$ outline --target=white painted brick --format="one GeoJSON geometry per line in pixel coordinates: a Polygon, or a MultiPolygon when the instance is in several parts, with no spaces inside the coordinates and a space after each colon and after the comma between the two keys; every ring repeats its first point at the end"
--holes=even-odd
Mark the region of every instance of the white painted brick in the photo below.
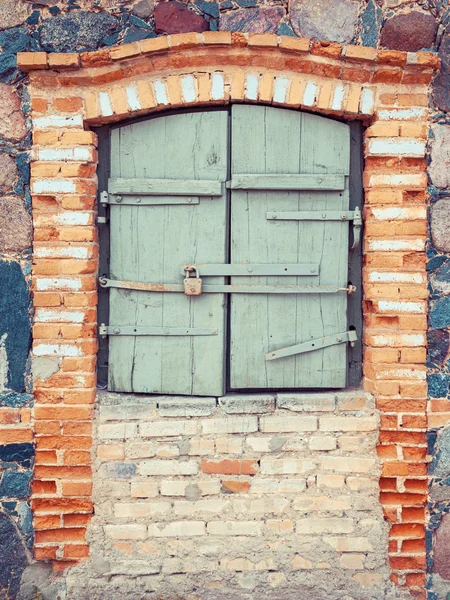
{"type": "Polygon", "coordinates": [[[202,432],[204,434],[215,434],[238,433],[250,433],[258,431],[258,417],[247,416],[249,417],[227,417],[220,419],[201,420],[202,432]]]}
{"type": "Polygon", "coordinates": [[[273,99],[274,103],[284,104],[287,98],[290,86],[290,81],[287,77],[280,76],[275,79],[273,99]]]}
{"type": "Polygon", "coordinates": [[[245,81],[245,98],[249,100],[254,100],[255,102],[258,98],[259,77],[254,74],[247,74],[245,81]]]}
{"type": "Polygon", "coordinates": [[[35,314],[35,322],[39,322],[70,323],[82,323],[85,319],[85,313],[81,311],[60,310],[43,308],[37,308],[35,314]]]}
{"type": "Polygon", "coordinates": [[[376,460],[369,458],[345,457],[335,457],[327,456],[321,458],[321,464],[323,469],[326,470],[349,473],[368,473],[372,471],[376,465],[376,460]]]}
{"type": "Polygon", "coordinates": [[[219,72],[212,73],[211,84],[211,100],[220,100],[224,98],[225,92],[224,83],[224,79],[223,74],[219,72]]]}
{"type": "Polygon", "coordinates": [[[93,161],[93,152],[92,148],[86,147],[78,147],[76,148],[39,148],[37,151],[37,157],[39,161],[67,161],[74,160],[82,162],[86,162],[93,161]]]}
{"type": "Polygon", "coordinates": [[[82,281],[78,278],[46,278],[38,277],[35,279],[37,291],[49,291],[53,290],[70,291],[79,291],[82,287],[82,281]]]}
{"type": "Polygon", "coordinates": [[[350,510],[352,507],[351,496],[332,496],[331,498],[327,496],[302,496],[294,499],[293,504],[294,510],[305,512],[315,512],[313,511],[332,512],[350,510]]]}
{"type": "Polygon", "coordinates": [[[157,421],[141,423],[140,426],[140,435],[143,437],[166,437],[182,435],[195,435],[197,432],[197,421],[182,421],[169,420],[165,421],[157,421]]]}
{"type": "Polygon", "coordinates": [[[150,498],[158,496],[159,491],[159,487],[157,483],[153,481],[147,479],[143,480],[137,480],[135,479],[131,481],[131,497],[136,498],[150,498]]]}
{"type": "Polygon", "coordinates": [[[354,523],[352,519],[348,518],[308,518],[304,519],[301,519],[296,522],[296,534],[309,534],[332,533],[352,533],[354,530],[354,523]]]}
{"type": "Polygon", "coordinates": [[[375,105],[375,96],[374,91],[368,88],[364,88],[362,91],[360,101],[360,110],[362,114],[367,115],[372,115],[374,111],[375,105]]]}
{"type": "Polygon", "coordinates": [[[406,138],[395,139],[389,138],[372,138],[367,141],[366,148],[367,153],[371,155],[392,156],[403,155],[411,157],[421,157],[425,155],[426,145],[426,141],[422,140],[406,138]]]}
{"type": "Polygon", "coordinates": [[[296,393],[278,393],[276,399],[277,407],[297,412],[327,412],[335,410],[336,399],[334,394],[296,393]]]}
{"type": "Polygon", "coordinates": [[[69,258],[85,260],[89,258],[92,254],[89,248],[85,246],[79,246],[72,245],[68,246],[58,246],[54,247],[36,246],[34,248],[34,256],[37,258],[69,258]]]}
{"type": "Polygon", "coordinates": [[[92,214],[87,212],[71,211],[65,211],[62,213],[54,215],[54,220],[55,224],[63,225],[78,226],[84,226],[89,225],[92,219],[92,214]]]}
{"type": "Polygon", "coordinates": [[[77,114],[68,116],[62,115],[51,115],[43,117],[38,117],[33,119],[33,125],[34,129],[64,128],[73,127],[83,127],[83,118],[81,114],[77,114]]]}
{"type": "Polygon", "coordinates": [[[309,449],[316,451],[327,451],[336,449],[337,443],[335,438],[331,436],[312,436],[309,440],[309,449]]]}
{"type": "Polygon", "coordinates": [[[131,86],[126,88],[125,93],[126,91],[127,100],[130,110],[133,111],[141,110],[142,108],[139,98],[137,88],[133,86],[131,86]]]}
{"type": "Polygon", "coordinates": [[[168,443],[164,444],[159,444],[156,448],[156,456],[160,458],[176,458],[180,456],[180,449],[177,444],[173,443],[168,443]]]}
{"type": "Polygon", "coordinates": [[[192,537],[205,535],[205,523],[201,521],[180,521],[182,522],[162,523],[153,523],[148,526],[148,537],[192,537]]]}
{"type": "Polygon", "coordinates": [[[309,107],[311,107],[315,104],[318,93],[318,86],[314,82],[310,81],[306,85],[302,101],[302,105],[309,107]]]}
{"type": "Polygon", "coordinates": [[[229,501],[215,500],[207,499],[209,500],[201,500],[193,502],[187,501],[174,501],[174,513],[177,515],[191,515],[199,512],[202,516],[205,513],[221,513],[230,505],[229,501]]]}
{"type": "Polygon", "coordinates": [[[425,240],[418,238],[411,238],[409,239],[398,239],[394,240],[378,239],[370,239],[368,242],[368,246],[371,251],[423,251],[425,247],[425,240]]]}
{"type": "Polygon", "coordinates": [[[289,494],[290,493],[296,494],[306,490],[306,480],[301,478],[291,479],[263,479],[253,478],[250,490],[251,494],[276,494],[277,496],[281,493],[289,494]]]}
{"type": "Polygon", "coordinates": [[[258,536],[262,534],[264,523],[255,521],[213,521],[207,523],[207,531],[209,535],[228,536],[258,536]]]}
{"type": "Polygon", "coordinates": [[[425,206],[416,206],[412,207],[374,207],[370,209],[374,217],[378,220],[384,220],[388,221],[395,220],[421,220],[427,218],[427,210],[425,206]]]}
{"type": "Polygon", "coordinates": [[[104,528],[106,536],[118,540],[134,540],[145,539],[147,536],[147,528],[145,525],[137,524],[125,524],[123,525],[105,525],[104,528]]]}
{"type": "Polygon", "coordinates": [[[426,303],[424,302],[393,301],[381,300],[376,303],[380,312],[399,312],[408,313],[421,314],[425,313],[426,309],[426,303]]]}
{"type": "Polygon", "coordinates": [[[37,179],[32,182],[32,193],[36,194],[69,193],[76,193],[76,182],[70,179],[37,179]]]}
{"type": "Polygon", "coordinates": [[[181,85],[181,89],[183,98],[186,103],[190,103],[195,102],[197,94],[196,93],[196,81],[192,75],[187,75],[180,78],[181,85]]]}
{"type": "Polygon", "coordinates": [[[411,174],[404,173],[400,174],[375,174],[370,176],[369,181],[369,186],[381,186],[386,187],[397,186],[413,188],[426,188],[427,184],[427,180],[425,174],[411,174]]]}
{"type": "Polygon", "coordinates": [[[262,458],[260,462],[261,474],[297,474],[307,473],[313,471],[317,466],[315,460],[289,458],[281,459],[262,458]]]}
{"type": "Polygon", "coordinates": [[[152,459],[141,461],[138,465],[138,470],[141,475],[170,475],[168,476],[177,475],[188,475],[197,474],[198,470],[198,462],[190,460],[188,461],[161,460],[152,459]]]}
{"type": "Polygon", "coordinates": [[[188,481],[184,480],[163,480],[161,483],[161,495],[166,496],[185,496],[188,487],[192,490],[196,486],[201,496],[216,495],[220,493],[220,480],[216,479],[212,479],[203,481],[192,480],[188,481]]]}
{"type": "Polygon", "coordinates": [[[153,86],[155,97],[157,104],[162,105],[169,105],[166,83],[160,80],[153,81],[153,86]]]}
{"type": "Polygon", "coordinates": [[[148,517],[154,514],[165,514],[170,511],[172,506],[170,502],[166,502],[136,503],[138,502],[128,503],[123,502],[114,504],[114,516],[117,518],[135,518],[148,517]]]}
{"type": "Polygon", "coordinates": [[[381,120],[422,120],[427,113],[427,108],[415,107],[408,109],[398,109],[380,110],[378,113],[378,118],[381,120]]]}
{"type": "Polygon", "coordinates": [[[102,91],[99,94],[99,99],[100,111],[101,115],[106,117],[111,116],[113,115],[113,111],[111,101],[108,92],[102,91]]]}
{"type": "Polygon", "coordinates": [[[343,109],[342,108],[345,92],[344,84],[338,83],[335,88],[333,92],[332,100],[331,105],[331,109],[335,111],[339,111],[343,109]]]}
{"type": "Polygon", "coordinates": [[[323,541],[329,545],[335,550],[339,552],[373,552],[373,546],[368,538],[360,537],[337,537],[323,536],[323,541]]]}
{"type": "MultiPolygon", "coordinates": [[[[75,357],[83,355],[82,349],[74,345],[64,344],[56,344],[40,343],[33,346],[33,356],[50,356],[71,357],[75,357]]],[[[84,381],[84,378],[81,379],[84,381]]]]}
{"type": "Polygon", "coordinates": [[[374,375],[375,379],[391,380],[402,379],[408,379],[418,381],[425,381],[427,377],[426,372],[412,368],[407,367],[403,368],[400,366],[396,368],[387,368],[383,370],[377,370],[374,375]]]}
{"type": "Polygon", "coordinates": [[[376,417],[321,417],[319,421],[319,429],[322,431],[341,431],[345,432],[350,431],[375,431],[378,427],[378,421],[376,417]]]}
{"type": "Polygon", "coordinates": [[[388,272],[368,271],[368,277],[369,281],[375,283],[408,283],[417,284],[426,283],[426,277],[425,273],[417,272],[388,272]]]}
{"type": "Polygon", "coordinates": [[[317,417],[289,416],[268,416],[260,417],[260,430],[263,432],[305,432],[317,430],[317,417]]]}
{"type": "Polygon", "coordinates": [[[373,335],[371,338],[371,345],[378,347],[420,347],[426,345],[426,338],[425,334],[417,333],[412,334],[387,334],[373,335]]]}

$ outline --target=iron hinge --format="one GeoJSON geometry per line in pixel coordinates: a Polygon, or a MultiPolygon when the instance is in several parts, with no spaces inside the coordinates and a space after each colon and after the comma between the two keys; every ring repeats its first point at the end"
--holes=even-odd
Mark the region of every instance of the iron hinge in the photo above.
{"type": "Polygon", "coordinates": [[[353,347],[357,339],[356,331],[350,330],[346,332],[315,339],[288,347],[266,353],[264,357],[266,361],[275,360],[281,358],[309,352],[325,348],[331,346],[348,342],[353,347]]]}

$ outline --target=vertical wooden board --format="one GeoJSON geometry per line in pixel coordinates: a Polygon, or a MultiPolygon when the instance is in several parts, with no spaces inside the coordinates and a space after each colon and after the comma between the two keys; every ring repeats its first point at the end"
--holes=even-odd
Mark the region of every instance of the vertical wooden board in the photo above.
{"type": "MultiPolygon", "coordinates": [[[[345,297],[321,295],[236,295],[231,297],[231,373],[230,382],[233,389],[258,388],[345,387],[346,354],[344,345],[268,362],[264,361],[264,352],[346,330],[345,297]]],[[[348,207],[348,193],[325,192],[233,191],[231,210],[231,262],[271,262],[286,263],[319,262],[321,267],[320,277],[286,277],[250,278],[255,283],[346,286],[347,269],[348,225],[338,222],[324,222],[266,221],[266,211],[339,209],[348,207]]],[[[239,105],[232,109],[232,173],[266,173],[270,174],[293,173],[348,173],[348,129],[346,125],[313,115],[268,107],[239,105]]],[[[233,283],[243,282],[242,278],[234,278],[233,283]]]]}
{"type": "MultiPolygon", "coordinates": [[[[225,303],[223,294],[213,294],[191,297],[173,293],[117,292],[111,294],[111,325],[119,323],[140,326],[194,327],[218,329],[219,334],[212,336],[139,336],[135,338],[113,337],[110,342],[110,387],[119,391],[205,395],[222,394],[224,390],[225,303]]],[[[111,206],[111,274],[112,278],[151,282],[182,283],[181,265],[188,263],[227,262],[227,203],[225,194],[219,198],[202,197],[197,205],[111,206]]],[[[227,180],[228,113],[223,111],[171,115],[114,129],[112,141],[112,177],[121,177],[227,180]]],[[[224,278],[210,278],[210,282],[223,283],[224,278]]]]}

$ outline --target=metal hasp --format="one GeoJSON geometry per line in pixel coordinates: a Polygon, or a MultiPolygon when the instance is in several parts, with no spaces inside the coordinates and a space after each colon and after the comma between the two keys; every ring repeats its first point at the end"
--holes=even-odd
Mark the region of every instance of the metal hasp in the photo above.
{"type": "MultiPolygon", "coordinates": [[[[229,293],[252,294],[333,294],[343,292],[350,294],[356,291],[356,287],[351,284],[347,287],[325,286],[304,286],[290,285],[278,286],[274,285],[240,284],[235,285],[221,284],[207,284],[202,286],[202,293],[229,293]]],[[[100,286],[104,288],[113,288],[128,289],[138,291],[157,292],[186,293],[184,284],[169,284],[147,283],[119,280],[113,280],[102,277],[99,280],[100,286]]]]}
{"type": "Polygon", "coordinates": [[[360,209],[357,206],[354,211],[330,211],[326,210],[320,211],[299,211],[277,212],[267,212],[266,215],[267,220],[288,221],[353,221],[353,243],[350,249],[353,250],[360,244],[360,235],[362,223],[362,214],[360,209]]]}
{"type": "Polygon", "coordinates": [[[266,353],[264,357],[266,361],[275,360],[280,358],[292,356],[297,354],[301,354],[321,349],[338,344],[347,343],[348,341],[352,347],[357,340],[357,336],[356,331],[350,329],[350,331],[312,340],[307,342],[302,343],[270,352],[266,353]]]}
{"type": "Polygon", "coordinates": [[[218,335],[218,329],[190,328],[160,327],[128,326],[108,326],[102,323],[99,327],[99,335],[103,337],[110,336],[193,336],[201,336],[218,335]]]}

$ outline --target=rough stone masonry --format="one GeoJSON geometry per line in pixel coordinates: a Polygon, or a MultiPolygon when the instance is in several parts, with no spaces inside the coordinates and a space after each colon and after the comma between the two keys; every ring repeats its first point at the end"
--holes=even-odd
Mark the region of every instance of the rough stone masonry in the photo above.
{"type": "MultiPolygon", "coordinates": [[[[169,34],[220,31],[250,34],[257,33],[322,40],[321,50],[331,55],[342,42],[387,53],[396,61],[407,52],[429,50],[439,57],[441,65],[425,102],[430,110],[427,144],[429,217],[426,244],[428,280],[428,402],[418,383],[412,386],[419,398],[409,398],[406,409],[414,413],[405,424],[397,414],[397,397],[389,392],[379,405],[381,435],[388,440],[393,427],[409,427],[410,456],[424,456],[424,436],[427,429],[430,484],[427,526],[427,578],[417,572],[393,581],[430,600],[444,600],[450,590],[450,561],[448,555],[450,496],[450,369],[449,354],[450,302],[449,221],[450,61],[449,4],[444,0],[291,0],[287,1],[227,0],[160,1],[146,0],[0,0],[0,547],[8,550],[0,552],[0,597],[93,597],[106,589],[111,598],[135,594],[136,585],[148,585],[148,595],[156,599],[160,589],[171,600],[179,590],[202,584],[212,600],[222,593],[206,566],[214,567],[224,582],[244,597],[287,597],[291,579],[306,597],[318,584],[317,598],[389,598],[392,592],[388,581],[386,524],[377,503],[376,429],[363,433],[320,429],[326,419],[376,419],[370,396],[357,412],[316,411],[299,413],[286,406],[269,402],[270,412],[228,414],[226,406],[215,408],[214,414],[169,415],[150,398],[140,400],[139,421],[115,411],[116,419],[108,418],[108,404],[116,399],[104,397],[96,405],[94,500],[98,505],[89,532],[91,558],[68,570],[66,578],[52,574],[51,556],[32,552],[34,530],[38,547],[46,547],[38,531],[64,525],[76,532],[87,524],[87,516],[67,514],[52,522],[53,514],[34,514],[34,528],[29,495],[50,493],[53,484],[32,480],[34,462],[54,459],[72,461],[71,468],[85,469],[86,455],[62,450],[35,451],[35,436],[57,434],[63,429],[62,422],[38,423],[32,415],[34,398],[30,356],[32,305],[31,293],[32,227],[30,184],[31,113],[38,115],[48,107],[45,97],[30,103],[28,74],[17,67],[16,52],[56,52],[60,63],[84,52],[102,50],[169,34]],[[245,519],[256,525],[245,537],[248,550],[245,560],[235,554],[234,534],[218,535],[218,526],[245,519]],[[293,419],[313,419],[317,430],[262,431],[268,419],[293,419]],[[325,468],[330,459],[374,460],[373,471],[364,474],[325,468]],[[311,535],[301,529],[306,520],[310,525],[328,519],[351,520],[352,531],[320,531],[311,535]],[[255,482],[282,479],[300,481],[301,491],[255,492],[255,482]],[[150,461],[195,467],[196,473],[157,475],[150,461]],[[189,536],[165,536],[169,523],[197,522],[189,536]],[[254,431],[229,433],[226,423],[233,418],[253,425],[254,431]],[[345,437],[364,438],[365,446],[352,448],[346,453],[338,440],[345,437]],[[160,439],[151,435],[152,423],[162,421],[174,427],[160,439]],[[216,460],[240,473],[205,473],[216,460]],[[167,490],[178,494],[162,494],[163,481],[193,482],[167,490]],[[299,468],[299,473],[262,472],[284,468],[289,445],[290,469],[299,468]],[[133,496],[143,476],[144,468],[148,496],[133,496]],[[335,512],[326,505],[340,498],[351,506],[335,512]],[[111,534],[122,526],[137,537],[119,539],[111,534]],[[148,456],[133,455],[133,444],[146,446],[148,456]],[[369,508],[357,508],[353,501],[363,494],[369,508]],[[368,489],[351,489],[357,480],[366,479],[368,489]],[[207,429],[214,420],[224,424],[222,432],[207,429]],[[85,573],[92,575],[91,589],[83,589],[85,573]],[[349,553],[343,540],[359,539],[349,553]],[[321,486],[333,479],[343,487],[321,486]],[[243,459],[248,469],[256,473],[242,474],[243,459]],[[221,510],[205,511],[201,502],[221,510]],[[314,444],[333,444],[337,447],[319,448],[314,444]],[[282,505],[288,517],[278,518],[282,505]],[[215,481],[203,489],[199,483],[215,481]],[[184,423],[177,431],[174,422],[184,423]]],[[[411,522],[410,552],[426,554],[417,529],[425,524],[424,497],[419,506],[403,508],[411,522]]],[[[34,377],[45,382],[61,368],[60,359],[41,356],[33,365],[34,377]]],[[[418,497],[425,491],[423,475],[403,480],[418,497]]],[[[86,544],[73,541],[74,561],[87,558],[86,544]]],[[[395,494],[392,477],[384,476],[380,482],[384,494],[395,494]]],[[[425,344],[407,359],[424,365],[425,344]]],[[[39,204],[51,213],[56,198],[42,195],[39,204]]],[[[397,518],[400,508],[393,506],[383,514],[391,522],[397,518]]],[[[81,498],[90,498],[90,485],[78,489],[81,498]]],[[[403,355],[397,348],[380,348],[383,353],[403,355]]],[[[393,97],[391,102],[407,105],[410,98],[393,97]]],[[[392,452],[392,446],[385,442],[379,456],[392,452]]],[[[77,98],[71,104],[67,111],[77,111],[77,98]]],[[[67,430],[81,429],[68,421],[67,430]]],[[[124,399],[125,407],[136,400],[124,399]]]]}

